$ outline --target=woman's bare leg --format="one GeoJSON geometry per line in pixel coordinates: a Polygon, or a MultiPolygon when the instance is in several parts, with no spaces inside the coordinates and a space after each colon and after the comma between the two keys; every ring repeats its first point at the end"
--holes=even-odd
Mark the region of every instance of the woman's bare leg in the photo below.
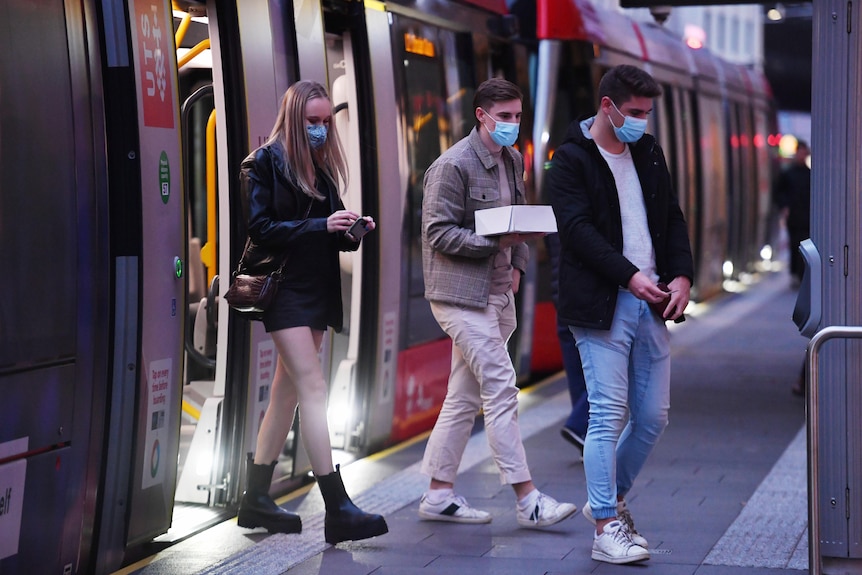
{"type": "Polygon", "coordinates": [[[311,462],[313,472],[319,476],[333,472],[331,448],[326,407],[328,386],[323,376],[318,354],[324,332],[305,327],[297,327],[276,331],[271,334],[279,354],[279,361],[270,401],[258,437],[255,461],[271,462],[277,457],[292,426],[295,407],[299,405],[300,435],[311,462]]]}

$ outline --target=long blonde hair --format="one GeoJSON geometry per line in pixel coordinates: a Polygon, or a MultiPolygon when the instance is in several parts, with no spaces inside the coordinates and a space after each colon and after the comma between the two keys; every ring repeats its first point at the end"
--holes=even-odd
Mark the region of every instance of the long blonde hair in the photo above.
{"type": "Polygon", "coordinates": [[[285,152],[285,176],[294,183],[307,195],[322,201],[325,197],[318,192],[315,186],[315,156],[318,165],[336,188],[341,180],[342,186],[346,186],[348,174],[344,151],[337,133],[334,118],[329,123],[326,141],[317,151],[312,149],[306,128],[306,106],[309,101],[318,98],[330,99],[325,88],[317,82],[309,80],[295,82],[285,93],[280,104],[278,115],[267,143],[278,141],[285,152]]]}

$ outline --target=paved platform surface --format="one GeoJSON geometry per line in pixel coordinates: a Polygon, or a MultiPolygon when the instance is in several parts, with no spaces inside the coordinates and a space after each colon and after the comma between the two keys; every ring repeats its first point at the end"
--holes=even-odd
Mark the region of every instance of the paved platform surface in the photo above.
{"type": "Polygon", "coordinates": [[[480,424],[469,442],[455,488],[475,506],[493,513],[490,525],[467,525],[422,521],[417,516],[418,501],[428,482],[418,471],[425,440],[352,463],[341,470],[349,491],[359,506],[385,515],[391,532],[371,540],[330,546],[323,541],[323,505],[316,486],[282,505],[303,515],[303,534],[270,536],[265,531],[240,529],[235,520],[224,522],[123,570],[117,574],[279,574],[398,575],[450,574],[537,575],[650,572],[660,575],[797,575],[808,571],[806,465],[803,400],[789,392],[804,360],[806,342],[790,320],[796,296],[785,273],[766,274],[744,292],[724,296],[697,311],[684,323],[672,329],[673,364],[670,424],[627,499],[639,531],[650,541],[652,558],[636,566],[613,566],[590,559],[592,526],[579,514],[587,496],[583,468],[575,450],[558,433],[570,405],[561,373],[521,394],[522,433],[534,480],[539,488],[557,498],[577,504],[579,513],[558,525],[539,530],[519,528],[515,518],[515,500],[510,486],[501,486],[480,424]]]}

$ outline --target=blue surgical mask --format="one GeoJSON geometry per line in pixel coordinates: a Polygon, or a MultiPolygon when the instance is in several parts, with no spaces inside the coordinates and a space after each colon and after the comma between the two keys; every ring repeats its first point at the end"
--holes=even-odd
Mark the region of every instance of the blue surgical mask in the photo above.
{"type": "MultiPolygon", "coordinates": [[[[503,146],[512,146],[517,140],[519,132],[519,123],[510,123],[499,121],[495,119],[495,127],[494,131],[489,131],[489,134],[494,142],[498,145],[503,146]]],[[[488,116],[491,117],[489,113],[483,109],[488,116]]]]}
{"type": "Polygon", "coordinates": [[[310,124],[306,126],[310,144],[313,149],[317,149],[321,147],[325,144],[327,137],[327,127],[322,124],[310,124]]]}
{"type": "Polygon", "coordinates": [[[613,101],[611,103],[620,115],[624,117],[623,125],[620,127],[615,126],[612,119],[608,116],[617,138],[620,142],[627,143],[632,143],[637,141],[644,135],[647,125],[647,120],[624,115],[620,111],[613,101]]]}

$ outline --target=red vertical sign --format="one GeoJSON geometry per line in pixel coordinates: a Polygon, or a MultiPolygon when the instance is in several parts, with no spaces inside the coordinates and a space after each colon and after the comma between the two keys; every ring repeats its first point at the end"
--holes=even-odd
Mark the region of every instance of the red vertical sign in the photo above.
{"type": "Polygon", "coordinates": [[[171,49],[171,42],[168,35],[173,33],[172,23],[163,1],[152,1],[140,0],[135,3],[135,22],[137,41],[137,54],[140,75],[139,82],[142,95],[145,127],[174,128],[174,111],[172,85],[172,73],[168,70],[169,62],[167,50],[171,49]]]}

